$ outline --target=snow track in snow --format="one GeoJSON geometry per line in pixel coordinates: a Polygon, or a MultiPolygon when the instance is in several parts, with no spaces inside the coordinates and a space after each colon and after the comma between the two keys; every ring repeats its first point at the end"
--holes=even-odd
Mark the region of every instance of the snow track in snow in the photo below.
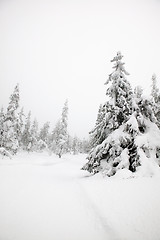
{"type": "Polygon", "coordinates": [[[79,171],[85,162],[85,156],[81,155],[72,156],[72,155],[65,156],[60,159],[53,155],[49,156],[46,154],[25,154],[23,153],[10,160],[4,159],[0,159],[0,240],[97,240],[138,240],[159,240],[160,232],[159,224],[160,220],[160,177],[132,179],[126,179],[114,178],[107,179],[100,176],[86,177],[90,175],[84,171],[79,171]]]}
{"type": "Polygon", "coordinates": [[[45,162],[45,159],[23,159],[20,163],[20,159],[7,161],[5,166],[4,159],[1,163],[0,170],[0,189],[1,193],[0,204],[0,210],[1,214],[0,219],[0,240],[45,240],[43,239],[52,240],[113,240],[107,232],[109,230],[98,211],[93,204],[89,205],[89,197],[85,201],[86,196],[79,182],[79,177],[83,177],[83,172],[80,171],[80,165],[72,159],[63,158],[61,159],[54,159],[51,155],[51,160],[45,162]]]}
{"type": "Polygon", "coordinates": [[[115,231],[110,227],[108,222],[107,220],[102,214],[98,208],[93,202],[91,198],[89,196],[86,191],[80,183],[81,182],[77,181],[76,180],[77,186],[80,192],[79,193],[82,203],[82,204],[87,211],[89,213],[87,214],[89,218],[94,219],[95,219],[95,228],[99,229],[97,230],[103,232],[104,236],[104,239],[111,240],[117,240],[119,239],[116,235],[115,231]]]}

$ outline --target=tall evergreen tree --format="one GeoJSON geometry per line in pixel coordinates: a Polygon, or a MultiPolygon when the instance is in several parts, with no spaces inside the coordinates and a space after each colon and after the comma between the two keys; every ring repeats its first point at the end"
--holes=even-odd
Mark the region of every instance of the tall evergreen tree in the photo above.
{"type": "Polygon", "coordinates": [[[114,63],[114,71],[110,74],[108,79],[105,84],[106,85],[108,86],[106,93],[107,96],[110,100],[105,103],[106,104],[101,104],[99,108],[97,119],[94,129],[90,132],[91,136],[91,147],[95,147],[103,142],[106,138],[112,132],[125,122],[127,121],[128,117],[132,112],[132,101],[133,95],[130,83],[128,81],[125,76],[130,74],[125,70],[124,65],[125,64],[121,61],[123,57],[121,53],[122,52],[117,52],[117,55],[110,61],[114,63]]]}
{"type": "Polygon", "coordinates": [[[123,123],[127,122],[128,119],[133,110],[133,100],[132,102],[133,95],[132,91],[131,86],[125,76],[130,74],[125,70],[124,65],[122,61],[123,56],[122,56],[121,52],[117,52],[117,55],[110,61],[114,63],[114,71],[110,74],[108,79],[105,84],[108,86],[106,94],[109,99],[103,106],[103,115],[102,112],[101,107],[98,114],[98,124],[99,128],[96,126],[94,131],[91,132],[96,132],[96,140],[94,146],[89,155],[88,158],[90,161],[83,167],[91,172],[97,170],[97,166],[99,166],[101,159],[105,157],[108,151],[108,150],[102,154],[98,152],[102,149],[97,146],[101,146],[107,137],[114,131],[120,127],[123,123]],[[98,162],[97,161],[96,156],[94,160],[93,154],[95,157],[95,150],[97,155],[99,153],[98,162]],[[100,140],[99,136],[103,136],[100,140]]]}
{"type": "Polygon", "coordinates": [[[88,161],[82,169],[91,172],[95,173],[102,171],[109,176],[114,175],[117,171],[121,169],[126,168],[135,173],[138,167],[142,165],[144,157],[150,158],[151,154],[153,155],[153,149],[155,149],[154,156],[158,156],[158,150],[159,142],[153,143],[150,139],[150,135],[152,130],[154,131],[157,139],[160,139],[160,132],[156,125],[156,119],[153,112],[152,108],[152,104],[150,100],[142,96],[142,90],[140,87],[136,88],[134,96],[133,94],[130,85],[122,73],[126,73],[120,60],[122,56],[118,52],[117,57],[114,58],[116,71],[112,73],[108,79],[112,80],[111,86],[107,89],[107,92],[110,97],[110,101],[108,101],[108,109],[105,117],[106,123],[106,129],[109,129],[108,134],[106,134],[106,139],[100,144],[94,147],[90,152],[88,156],[88,161]],[[109,105],[112,107],[112,111],[110,109],[109,105]],[[111,121],[109,124],[109,119],[111,121]],[[147,141],[145,140],[147,136],[147,141]]]}
{"type": "Polygon", "coordinates": [[[131,86],[126,77],[126,75],[130,74],[125,70],[124,65],[125,64],[121,61],[123,57],[121,53],[122,52],[117,52],[117,55],[110,61],[114,63],[114,67],[112,68],[116,69],[110,74],[108,79],[105,84],[108,86],[106,94],[110,99],[109,103],[107,103],[107,116],[109,111],[110,112],[109,116],[106,117],[106,120],[112,121],[112,127],[111,125],[112,130],[117,128],[122,124],[128,120],[128,116],[132,113],[132,99],[133,95],[132,91],[131,86]]]}

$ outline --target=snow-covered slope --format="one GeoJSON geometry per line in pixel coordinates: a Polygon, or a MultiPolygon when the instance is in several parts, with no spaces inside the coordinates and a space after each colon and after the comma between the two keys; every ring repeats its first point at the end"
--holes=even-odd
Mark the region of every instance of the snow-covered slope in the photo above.
{"type": "Polygon", "coordinates": [[[99,174],[92,176],[80,169],[85,162],[85,155],[66,155],[60,159],[53,155],[49,156],[46,154],[29,154],[23,153],[12,159],[0,159],[0,240],[83,240],[114,240],[160,240],[160,230],[159,226],[160,220],[160,177],[159,173],[151,178],[147,177],[127,178],[124,172],[111,178],[104,178],[99,174]],[[121,176],[125,175],[125,179],[121,176]]]}

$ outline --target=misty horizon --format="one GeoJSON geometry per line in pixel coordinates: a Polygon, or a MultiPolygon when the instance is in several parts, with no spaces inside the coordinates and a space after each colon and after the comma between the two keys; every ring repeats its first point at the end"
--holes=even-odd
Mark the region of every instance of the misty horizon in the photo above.
{"type": "Polygon", "coordinates": [[[15,0],[13,1],[1,1],[0,6],[0,27],[1,31],[0,46],[0,72],[1,94],[0,96],[1,106],[7,107],[9,97],[18,82],[20,85],[20,102],[26,113],[31,110],[33,118],[37,118],[41,125],[47,121],[54,125],[59,119],[64,102],[68,98],[69,106],[69,130],[72,136],[76,135],[81,138],[88,137],[88,133],[94,126],[96,120],[98,108],[100,104],[106,102],[106,88],[104,84],[112,71],[112,65],[110,61],[115,55],[117,51],[121,51],[124,57],[125,68],[130,74],[127,78],[130,82],[133,88],[137,85],[141,85],[144,89],[144,93],[148,94],[151,83],[151,78],[153,73],[157,74],[157,79],[160,79],[159,60],[160,50],[159,46],[160,38],[160,32],[159,25],[160,17],[159,13],[160,9],[160,4],[158,0],[122,1],[96,0],[91,3],[90,1],[48,1],[21,1],[15,0]]]}

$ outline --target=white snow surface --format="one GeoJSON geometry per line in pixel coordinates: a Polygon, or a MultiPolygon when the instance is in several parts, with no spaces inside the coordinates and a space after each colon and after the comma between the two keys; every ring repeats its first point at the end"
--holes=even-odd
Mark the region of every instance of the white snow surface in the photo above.
{"type": "Polygon", "coordinates": [[[159,172],[151,177],[132,177],[128,170],[124,169],[113,177],[102,177],[102,174],[92,175],[80,169],[86,161],[86,155],[65,155],[60,159],[53,155],[50,156],[46,153],[34,154],[22,153],[11,159],[7,158],[0,159],[0,240],[160,240],[160,176],[159,172]]]}

